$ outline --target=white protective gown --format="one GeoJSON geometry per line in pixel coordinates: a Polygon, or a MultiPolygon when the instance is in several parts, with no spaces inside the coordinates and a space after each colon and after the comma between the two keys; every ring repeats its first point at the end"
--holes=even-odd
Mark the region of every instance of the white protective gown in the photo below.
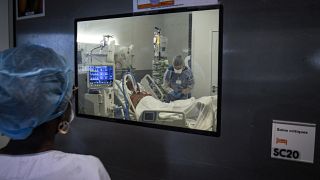
{"type": "Polygon", "coordinates": [[[109,174],[107,172],[100,160],[94,156],[66,153],[59,151],[53,151],[55,150],[29,155],[19,155],[15,156],[7,155],[0,155],[0,179],[3,180],[110,180],[109,174]]]}

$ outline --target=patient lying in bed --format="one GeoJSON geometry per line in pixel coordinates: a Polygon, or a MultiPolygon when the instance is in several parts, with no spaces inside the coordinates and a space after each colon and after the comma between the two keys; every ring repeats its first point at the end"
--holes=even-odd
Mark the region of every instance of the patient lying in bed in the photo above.
{"type": "MultiPolygon", "coordinates": [[[[192,98],[184,100],[178,100],[168,103],[163,102],[153,97],[149,94],[145,92],[138,92],[131,94],[130,98],[135,109],[136,110],[137,118],[140,118],[141,114],[146,110],[167,111],[172,111],[181,112],[185,113],[186,117],[186,122],[188,127],[194,129],[214,131],[216,130],[216,96],[205,96],[198,99],[192,98]]],[[[173,116],[166,118],[176,118],[172,113],[169,113],[173,116]]]]}
{"type": "MultiPolygon", "coordinates": [[[[127,89],[132,91],[126,95],[129,95],[132,103],[130,109],[134,112],[136,118],[139,119],[143,112],[147,110],[158,111],[169,111],[180,112],[184,113],[186,118],[185,120],[188,127],[194,129],[213,131],[216,131],[216,108],[217,100],[216,96],[206,96],[196,99],[193,97],[189,99],[183,100],[178,100],[167,103],[161,101],[155,98],[148,93],[144,91],[139,88],[135,91],[130,81],[127,81],[126,84],[127,89]]],[[[175,113],[168,113],[169,116],[165,116],[165,118],[174,120],[176,118],[175,113]]],[[[161,113],[162,115],[167,113],[161,113]]]]}

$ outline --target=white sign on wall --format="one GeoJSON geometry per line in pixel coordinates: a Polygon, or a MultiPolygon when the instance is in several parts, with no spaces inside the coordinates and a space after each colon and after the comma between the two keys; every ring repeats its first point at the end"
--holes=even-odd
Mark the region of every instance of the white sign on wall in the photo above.
{"type": "Polygon", "coordinates": [[[133,12],[137,12],[154,10],[163,9],[174,8],[181,7],[200,6],[209,5],[213,5],[218,4],[218,0],[133,0],[133,12]]]}
{"type": "Polygon", "coordinates": [[[271,157],[274,158],[289,160],[313,163],[314,159],[315,138],[316,130],[316,124],[305,123],[285,121],[273,120],[272,131],[271,157]]]}

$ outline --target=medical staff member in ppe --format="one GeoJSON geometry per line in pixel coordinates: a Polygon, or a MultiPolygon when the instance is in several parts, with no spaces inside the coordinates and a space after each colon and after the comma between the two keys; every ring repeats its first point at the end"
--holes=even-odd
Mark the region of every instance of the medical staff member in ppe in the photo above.
{"type": "Polygon", "coordinates": [[[177,55],[179,56],[174,57],[173,62],[171,66],[169,66],[164,75],[163,86],[164,90],[167,91],[167,95],[165,99],[166,102],[174,101],[176,100],[187,99],[191,97],[191,91],[194,86],[194,81],[192,71],[188,68],[185,65],[181,55],[177,55]]]}
{"type": "Polygon", "coordinates": [[[54,141],[56,133],[65,134],[68,132],[69,126],[74,116],[70,101],[72,94],[73,79],[71,67],[68,66],[64,58],[56,53],[51,49],[35,45],[25,45],[20,47],[9,49],[0,53],[0,133],[8,136],[11,140],[6,147],[0,150],[0,179],[3,180],[21,179],[26,180],[59,180],[63,179],[72,180],[109,180],[110,178],[101,161],[96,157],[85,155],[66,153],[60,151],[54,150],[54,141]]]}

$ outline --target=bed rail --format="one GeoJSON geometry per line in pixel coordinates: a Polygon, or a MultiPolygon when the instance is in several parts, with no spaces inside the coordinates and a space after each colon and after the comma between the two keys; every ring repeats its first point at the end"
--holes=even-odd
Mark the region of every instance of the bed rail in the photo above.
{"type": "Polygon", "coordinates": [[[164,94],[161,89],[155,82],[152,77],[148,74],[146,74],[141,80],[141,84],[145,89],[148,93],[150,93],[153,97],[162,101],[164,98],[164,94]],[[152,87],[155,87],[156,91],[158,92],[159,96],[157,94],[152,87]]]}

